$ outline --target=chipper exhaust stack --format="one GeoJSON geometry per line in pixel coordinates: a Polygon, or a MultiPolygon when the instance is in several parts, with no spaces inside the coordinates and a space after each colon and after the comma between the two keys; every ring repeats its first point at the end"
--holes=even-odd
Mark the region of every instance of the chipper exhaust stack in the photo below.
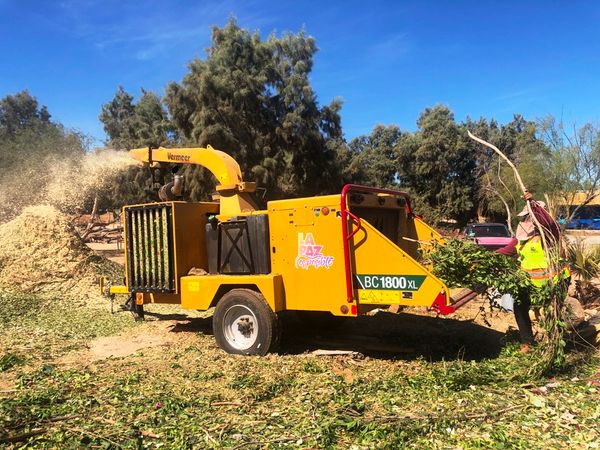
{"type": "Polygon", "coordinates": [[[186,202],[169,200],[169,195],[177,194],[177,179],[164,196],[165,202],[124,206],[126,273],[126,285],[108,287],[108,295],[125,294],[140,308],[147,303],[174,303],[190,309],[205,310],[214,306],[213,329],[218,346],[231,353],[263,355],[276,347],[279,337],[277,314],[286,310],[319,312],[335,316],[354,317],[374,309],[392,305],[427,306],[444,315],[453,312],[447,287],[420,262],[432,243],[441,240],[441,236],[413,213],[408,194],[398,191],[347,184],[339,194],[268,202],[266,209],[259,210],[253,198],[255,184],[243,182],[239,165],[226,153],[208,147],[184,149],[138,149],[130,151],[133,157],[151,165],[161,162],[203,165],[218,179],[219,202],[186,202]]]}

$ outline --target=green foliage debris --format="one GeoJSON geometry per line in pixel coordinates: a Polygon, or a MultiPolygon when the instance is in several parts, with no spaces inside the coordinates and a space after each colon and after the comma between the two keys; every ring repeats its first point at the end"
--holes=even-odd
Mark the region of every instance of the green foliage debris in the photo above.
{"type": "Polygon", "coordinates": [[[553,378],[525,378],[520,368],[532,364],[535,356],[519,354],[515,343],[508,343],[498,357],[476,361],[463,361],[459,356],[439,361],[428,361],[422,358],[370,357],[359,355],[320,357],[309,354],[274,354],[258,358],[227,355],[217,348],[211,335],[190,330],[175,333],[172,345],[154,347],[123,357],[92,361],[83,356],[94,337],[122,335],[122,342],[160,336],[157,320],[135,325],[128,314],[112,315],[105,310],[73,307],[68,302],[27,295],[2,294],[0,300],[7,308],[0,310],[3,327],[1,348],[10,350],[0,357],[5,367],[0,375],[0,445],[9,448],[72,448],[91,447],[116,449],[159,448],[250,448],[328,448],[419,448],[584,448],[600,438],[596,424],[600,416],[595,381],[600,378],[598,357],[582,355],[553,378]]]}
{"type": "Polygon", "coordinates": [[[531,284],[526,273],[521,270],[517,259],[511,258],[489,250],[471,241],[449,240],[444,245],[437,246],[430,255],[433,266],[433,273],[451,287],[468,287],[483,291],[489,288],[496,288],[498,292],[511,294],[516,301],[522,292],[530,290],[531,284]]]}

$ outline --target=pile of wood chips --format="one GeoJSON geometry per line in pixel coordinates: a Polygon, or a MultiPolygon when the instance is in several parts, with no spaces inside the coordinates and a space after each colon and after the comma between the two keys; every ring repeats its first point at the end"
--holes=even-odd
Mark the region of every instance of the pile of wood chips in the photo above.
{"type": "Polygon", "coordinates": [[[113,274],[117,265],[98,255],[88,248],[78,234],[69,217],[50,205],[40,205],[26,208],[21,214],[9,222],[0,225],[0,288],[10,291],[59,294],[83,300],[99,300],[100,294],[97,285],[98,276],[104,274],[113,274]]]}

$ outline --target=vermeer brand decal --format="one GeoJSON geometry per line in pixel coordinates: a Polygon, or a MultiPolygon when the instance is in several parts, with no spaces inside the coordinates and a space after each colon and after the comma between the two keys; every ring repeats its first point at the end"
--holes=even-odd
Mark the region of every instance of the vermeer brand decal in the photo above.
{"type": "Polygon", "coordinates": [[[425,275],[368,275],[358,274],[354,277],[360,289],[373,290],[392,290],[417,291],[421,286],[426,277],[425,275]]]}
{"type": "Polygon", "coordinates": [[[295,261],[296,268],[308,270],[310,267],[319,268],[323,267],[329,269],[334,261],[334,257],[330,256],[326,256],[322,254],[324,246],[316,244],[312,233],[298,233],[298,254],[295,261]]]}
{"type": "Polygon", "coordinates": [[[173,154],[168,152],[167,155],[167,159],[174,161],[189,162],[190,160],[190,156],[188,155],[181,155],[173,154]]]}

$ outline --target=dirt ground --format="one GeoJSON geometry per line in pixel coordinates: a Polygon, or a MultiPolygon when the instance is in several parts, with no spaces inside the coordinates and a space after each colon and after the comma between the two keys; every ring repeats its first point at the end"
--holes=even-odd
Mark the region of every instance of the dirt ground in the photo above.
{"type": "Polygon", "coordinates": [[[114,336],[105,336],[99,337],[89,342],[86,349],[72,352],[59,359],[59,364],[76,367],[77,366],[90,364],[99,361],[114,358],[123,358],[134,354],[145,349],[156,347],[165,347],[165,351],[170,346],[185,341],[185,336],[179,336],[171,332],[173,322],[166,320],[160,322],[148,323],[146,327],[135,328],[127,332],[114,336]]]}
{"type": "MultiPolygon", "coordinates": [[[[475,299],[451,317],[437,317],[423,308],[406,309],[396,314],[384,311],[354,319],[333,320],[329,326],[308,323],[291,314],[284,316],[282,321],[283,339],[279,354],[360,354],[373,357],[411,360],[424,357],[428,360],[452,359],[458,357],[467,360],[478,360],[497,356],[503,347],[507,330],[510,336],[516,327],[511,313],[482,311],[483,300],[475,299]]],[[[204,313],[190,312],[167,305],[146,305],[146,321],[141,325],[116,336],[100,337],[89,342],[84,350],[71,352],[60,359],[59,365],[73,366],[109,359],[126,357],[151,348],[166,356],[172,346],[196,345],[198,333],[212,336],[212,319],[211,312],[204,313]]]]}

